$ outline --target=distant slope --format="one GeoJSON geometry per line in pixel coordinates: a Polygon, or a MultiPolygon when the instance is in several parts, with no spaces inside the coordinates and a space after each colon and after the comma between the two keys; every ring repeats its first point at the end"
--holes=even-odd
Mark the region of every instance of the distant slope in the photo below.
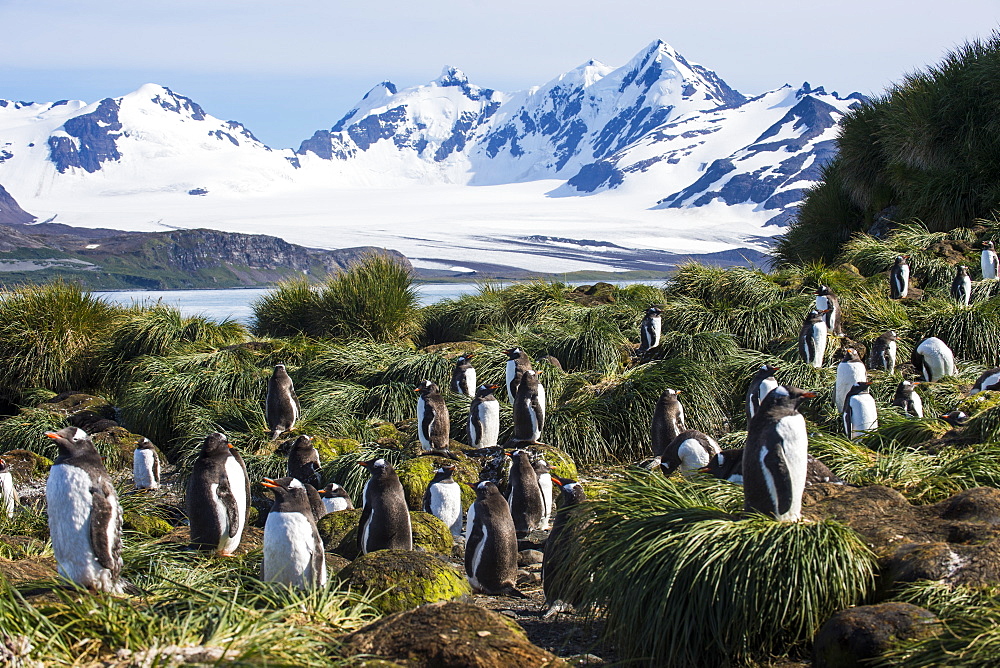
{"type": "Polygon", "coordinates": [[[26,224],[35,220],[36,217],[24,211],[2,185],[0,185],[0,225],[13,225],[26,224]]]}

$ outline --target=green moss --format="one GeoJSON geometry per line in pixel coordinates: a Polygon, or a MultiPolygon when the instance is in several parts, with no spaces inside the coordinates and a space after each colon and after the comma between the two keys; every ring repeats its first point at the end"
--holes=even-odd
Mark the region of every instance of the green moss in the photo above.
{"type": "Polygon", "coordinates": [[[373,430],[373,433],[375,440],[380,442],[384,439],[399,441],[403,436],[397,427],[392,423],[387,422],[376,425],[373,430]]]}
{"type": "MultiPolygon", "coordinates": [[[[359,556],[357,531],[362,513],[361,509],[335,512],[327,515],[316,524],[327,551],[352,560],[359,556]]],[[[445,555],[451,555],[453,539],[447,526],[434,516],[423,512],[410,512],[414,550],[445,555]]]]}
{"type": "Polygon", "coordinates": [[[579,474],[575,463],[570,455],[563,451],[553,446],[547,445],[542,446],[536,445],[530,448],[538,452],[550,467],[552,473],[560,477],[578,480],[579,474]]]}
{"type": "Polygon", "coordinates": [[[432,514],[420,511],[410,513],[414,547],[417,550],[449,556],[452,552],[453,538],[447,525],[432,514]]]}
{"type": "Polygon", "coordinates": [[[385,593],[374,600],[373,605],[386,615],[411,609],[426,603],[450,600],[471,594],[471,589],[466,579],[458,570],[434,556],[420,552],[401,550],[380,550],[359,557],[339,573],[340,579],[353,590],[365,590],[385,593]]]}
{"type": "Polygon", "coordinates": [[[160,517],[143,515],[132,511],[126,511],[123,516],[123,529],[130,530],[155,538],[161,537],[170,533],[173,529],[169,522],[160,517]]]}
{"type": "Polygon", "coordinates": [[[478,482],[481,465],[481,460],[474,459],[458,453],[457,449],[452,449],[459,459],[455,460],[443,457],[418,456],[402,462],[395,468],[403,486],[408,506],[412,510],[422,510],[423,497],[434,475],[435,470],[443,465],[453,465],[457,467],[453,477],[461,486],[463,506],[466,510],[476,498],[474,492],[468,485],[478,482]]]}
{"type": "Polygon", "coordinates": [[[320,436],[314,436],[312,442],[313,447],[318,451],[321,462],[328,462],[343,454],[355,451],[359,449],[361,445],[359,441],[348,438],[331,438],[320,436]]]}

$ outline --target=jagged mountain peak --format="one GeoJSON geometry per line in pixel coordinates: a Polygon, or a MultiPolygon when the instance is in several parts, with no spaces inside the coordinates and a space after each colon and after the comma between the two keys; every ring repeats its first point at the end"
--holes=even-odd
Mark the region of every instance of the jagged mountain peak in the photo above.
{"type": "Polygon", "coordinates": [[[461,86],[466,85],[470,82],[467,76],[461,69],[450,65],[443,66],[441,75],[431,83],[444,87],[451,86],[461,86]]]}

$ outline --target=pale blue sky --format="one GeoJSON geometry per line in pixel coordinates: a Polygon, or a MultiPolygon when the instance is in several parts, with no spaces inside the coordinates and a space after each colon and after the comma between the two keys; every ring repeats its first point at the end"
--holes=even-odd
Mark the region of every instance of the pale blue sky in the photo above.
{"type": "Polygon", "coordinates": [[[541,84],[592,58],[614,66],[622,65],[653,39],[666,40],[688,59],[714,70],[735,89],[753,95],[786,83],[824,85],[828,91],[878,93],[905,73],[935,63],[949,50],[967,40],[990,35],[1000,24],[1000,0],[906,1],[723,0],[677,1],[508,0],[497,2],[462,0],[377,0],[373,2],[241,0],[0,0],[0,98],[41,101],[69,98],[89,101],[128,93],[147,82],[160,83],[199,102],[211,115],[241,121],[271,147],[295,147],[315,130],[331,126],[375,83],[388,79],[403,87],[431,81],[446,63],[463,69],[473,83],[509,92],[541,84]]]}

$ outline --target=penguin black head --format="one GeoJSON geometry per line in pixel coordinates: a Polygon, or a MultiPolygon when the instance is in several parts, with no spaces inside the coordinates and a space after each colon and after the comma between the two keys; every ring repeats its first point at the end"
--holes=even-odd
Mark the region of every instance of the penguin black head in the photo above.
{"type": "Polygon", "coordinates": [[[327,486],[320,490],[318,490],[318,494],[322,497],[327,498],[343,497],[348,496],[346,491],[343,487],[336,483],[330,482],[327,486]]]}
{"type": "Polygon", "coordinates": [[[368,469],[368,470],[373,477],[380,477],[386,475],[391,472],[394,472],[394,468],[385,459],[380,458],[368,461],[361,461],[357,462],[357,466],[363,466],[368,469]]]}
{"type": "Polygon", "coordinates": [[[780,385],[770,392],[761,403],[760,411],[762,412],[773,406],[784,406],[793,408],[797,408],[800,403],[806,399],[813,398],[817,395],[815,392],[801,389],[793,386],[785,385],[780,385]]]}
{"type": "Polygon", "coordinates": [[[861,362],[861,359],[857,351],[853,348],[846,348],[841,351],[842,356],[841,363],[848,363],[861,362]]]}
{"type": "Polygon", "coordinates": [[[553,475],[550,476],[553,483],[561,489],[564,504],[580,502],[586,498],[581,484],[574,480],[553,475]]]}
{"type": "Polygon", "coordinates": [[[230,450],[233,446],[229,443],[228,438],[224,433],[216,432],[207,436],[202,445],[200,453],[204,456],[228,456],[230,450]]]}
{"type": "Polygon", "coordinates": [[[760,366],[758,372],[763,374],[763,377],[773,376],[776,371],[780,370],[780,368],[765,363],[760,366]]]}
{"type": "Polygon", "coordinates": [[[153,443],[147,438],[143,437],[136,445],[136,449],[144,449],[153,450],[155,447],[153,443]]]}
{"type": "Polygon", "coordinates": [[[285,364],[276,364],[273,369],[273,376],[277,377],[288,376],[285,364]]]}
{"type": "Polygon", "coordinates": [[[475,490],[477,501],[486,499],[487,497],[500,494],[499,489],[496,484],[490,481],[482,481],[475,484],[469,484],[475,490]]]}
{"type": "Polygon", "coordinates": [[[492,398],[493,392],[501,386],[499,385],[480,385],[476,392],[476,397],[483,399],[488,399],[492,398]]]}
{"type": "Polygon", "coordinates": [[[818,296],[823,296],[832,295],[833,291],[826,285],[820,285],[817,289],[815,293],[818,296]]]}
{"type": "Polygon", "coordinates": [[[986,249],[993,250],[994,248],[994,242],[987,240],[988,241],[983,241],[982,244],[983,248],[986,249]]]}
{"type": "Polygon", "coordinates": [[[660,401],[669,402],[674,401],[679,403],[679,395],[683,392],[679,390],[675,390],[671,388],[666,388],[661,394],[660,401]]]}
{"type": "Polygon", "coordinates": [[[900,266],[906,264],[906,260],[910,259],[908,255],[897,255],[894,261],[895,266],[900,266]]]}
{"type": "Polygon", "coordinates": [[[897,333],[893,330],[889,330],[882,334],[880,338],[887,341],[897,341],[898,337],[897,333]]]}
{"type": "Polygon", "coordinates": [[[652,317],[662,314],[662,310],[655,306],[650,306],[645,312],[646,315],[652,317]]]}
{"type": "Polygon", "coordinates": [[[848,394],[853,395],[865,393],[868,393],[871,383],[866,381],[862,381],[854,384],[848,394]]]}
{"type": "Polygon", "coordinates": [[[968,422],[969,416],[964,411],[954,410],[940,416],[940,419],[955,427],[961,426],[968,422]]]}
{"type": "Polygon", "coordinates": [[[538,475],[543,475],[549,473],[552,469],[544,459],[537,459],[533,464],[534,469],[538,475]]]}
{"type": "Polygon", "coordinates": [[[419,393],[424,396],[434,393],[439,392],[438,386],[434,383],[426,379],[422,379],[414,389],[414,391],[419,393]]]}
{"type": "Polygon", "coordinates": [[[7,461],[0,457],[0,473],[6,473],[11,471],[10,465],[7,461]]]}
{"type": "Polygon", "coordinates": [[[902,380],[897,387],[897,391],[901,391],[907,393],[912,393],[915,389],[916,386],[920,385],[920,382],[914,381],[902,380]]]}
{"type": "Polygon", "coordinates": [[[62,429],[57,432],[46,432],[45,436],[55,441],[59,449],[59,458],[70,457],[91,452],[96,454],[96,449],[89,435],[84,431],[76,427],[69,426],[62,429]]]}
{"type": "Polygon", "coordinates": [[[524,354],[522,350],[518,347],[513,347],[515,348],[508,349],[504,351],[508,356],[511,361],[517,360],[524,354]]]}
{"type": "Polygon", "coordinates": [[[958,265],[956,271],[958,277],[969,276],[969,270],[968,266],[962,265],[958,265]]]}
{"type": "Polygon", "coordinates": [[[311,448],[312,437],[305,435],[301,435],[296,438],[291,447],[291,450],[304,449],[311,448]]]}
{"type": "Polygon", "coordinates": [[[467,353],[467,354],[460,356],[456,359],[456,365],[460,366],[469,362],[474,355],[471,353],[467,353]]]}
{"type": "Polygon", "coordinates": [[[294,477],[282,477],[284,478],[274,479],[264,478],[261,483],[262,486],[274,490],[275,500],[286,498],[294,498],[298,496],[306,499],[306,486],[294,477]]]}

